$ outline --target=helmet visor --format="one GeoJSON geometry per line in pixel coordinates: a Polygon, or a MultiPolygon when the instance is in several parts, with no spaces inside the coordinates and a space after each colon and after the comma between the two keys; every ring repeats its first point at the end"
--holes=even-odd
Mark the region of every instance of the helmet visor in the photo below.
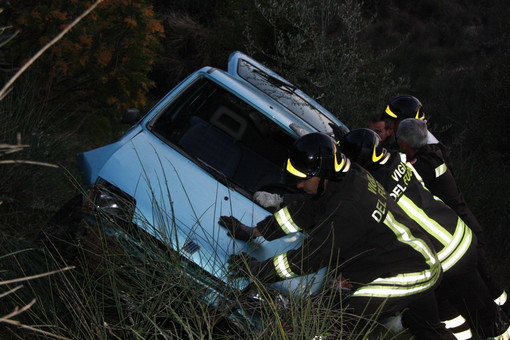
{"type": "Polygon", "coordinates": [[[288,159],[287,162],[286,168],[287,172],[291,174],[296,177],[303,179],[307,179],[308,178],[313,177],[308,174],[303,172],[299,170],[293,166],[290,159],[288,159]]]}
{"type": "MultiPolygon", "coordinates": [[[[299,179],[304,180],[311,178],[315,176],[319,176],[321,169],[320,164],[316,169],[312,170],[311,169],[305,170],[300,170],[295,166],[294,166],[289,158],[286,165],[286,171],[299,179]]],[[[346,158],[341,154],[340,161],[339,163],[337,155],[336,149],[333,155],[333,166],[334,172],[340,172],[344,167],[346,162],[346,158]]],[[[322,158],[321,161],[322,164],[322,158]]]]}

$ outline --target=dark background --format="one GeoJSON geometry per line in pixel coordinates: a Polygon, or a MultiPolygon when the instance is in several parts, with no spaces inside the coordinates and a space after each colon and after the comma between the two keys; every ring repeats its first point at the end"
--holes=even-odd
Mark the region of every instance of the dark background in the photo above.
{"type": "MultiPolygon", "coordinates": [[[[509,286],[510,200],[508,196],[509,144],[508,131],[510,59],[510,2],[502,0],[473,1],[469,0],[366,1],[362,4],[355,1],[191,0],[126,0],[117,2],[106,1],[42,56],[18,79],[10,93],[0,101],[0,143],[16,144],[18,135],[26,146],[22,151],[6,154],[1,146],[0,160],[31,160],[59,165],[59,169],[27,164],[0,164],[0,245],[5,253],[31,247],[33,237],[49,217],[80,189],[74,154],[113,142],[129,127],[120,124],[120,117],[126,108],[135,106],[144,112],[181,80],[196,69],[208,65],[225,69],[229,53],[238,50],[245,52],[296,84],[352,128],[365,127],[369,115],[382,111],[390,98],[400,94],[412,94],[422,101],[431,131],[448,147],[457,179],[472,209],[486,231],[491,265],[503,283],[509,286]]],[[[22,2],[2,2],[0,68],[4,83],[37,51],[91,4],[87,2],[26,0],[22,2]]]]}

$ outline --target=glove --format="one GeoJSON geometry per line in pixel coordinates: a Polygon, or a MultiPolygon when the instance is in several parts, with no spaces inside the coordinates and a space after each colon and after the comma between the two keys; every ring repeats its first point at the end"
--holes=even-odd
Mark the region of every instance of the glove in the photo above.
{"type": "Polygon", "coordinates": [[[253,194],[253,198],[255,202],[262,206],[262,207],[267,208],[273,207],[278,208],[279,206],[283,201],[283,197],[277,194],[273,194],[268,192],[260,191],[258,191],[253,194]]]}
{"type": "Polygon", "coordinates": [[[261,263],[249,255],[244,253],[230,255],[228,261],[228,265],[229,277],[233,278],[248,277],[257,276],[260,271],[261,263]]]}
{"type": "Polygon", "coordinates": [[[252,232],[250,232],[251,228],[243,224],[233,216],[221,216],[218,222],[221,226],[225,227],[228,231],[228,235],[233,238],[244,241],[248,241],[253,237],[252,232]]]}
{"type": "Polygon", "coordinates": [[[329,123],[329,125],[332,129],[334,136],[334,137],[338,143],[339,143],[343,136],[349,132],[349,130],[343,126],[339,126],[335,124],[331,123],[329,123]]]}

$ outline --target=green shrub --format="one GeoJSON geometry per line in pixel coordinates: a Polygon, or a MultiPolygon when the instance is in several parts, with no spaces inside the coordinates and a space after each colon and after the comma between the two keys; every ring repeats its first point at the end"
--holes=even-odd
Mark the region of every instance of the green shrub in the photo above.
{"type": "MultiPolygon", "coordinates": [[[[220,31],[238,32],[237,40],[244,43],[246,52],[276,71],[299,87],[351,127],[366,127],[367,119],[375,110],[381,110],[381,103],[385,103],[405,82],[403,78],[394,76],[392,66],[381,62],[381,57],[374,55],[370,47],[364,44],[362,36],[370,21],[364,18],[360,4],[355,1],[329,1],[289,0],[285,1],[267,0],[255,1],[256,7],[250,6],[248,2],[229,1],[222,9],[236,19],[228,22],[219,22],[220,31]]],[[[232,38],[218,44],[232,46],[232,38]]]]}
{"type": "MultiPolygon", "coordinates": [[[[41,85],[47,94],[41,100],[68,100],[73,97],[71,108],[82,107],[88,111],[108,109],[118,113],[129,107],[143,107],[146,103],[146,94],[153,84],[148,75],[159,51],[160,39],[163,35],[163,27],[156,18],[149,0],[127,0],[117,1],[105,0],[89,15],[44,54],[32,67],[30,71],[46,81],[41,85]]],[[[13,2],[10,8],[8,20],[20,33],[15,45],[10,48],[8,52],[13,61],[20,65],[52,39],[76,17],[92,4],[88,1],[46,1],[28,0],[21,2],[13,2]]]]}

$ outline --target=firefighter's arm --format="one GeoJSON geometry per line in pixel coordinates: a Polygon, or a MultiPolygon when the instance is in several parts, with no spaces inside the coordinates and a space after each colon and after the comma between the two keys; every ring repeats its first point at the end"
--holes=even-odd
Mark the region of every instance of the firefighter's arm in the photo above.
{"type": "Polygon", "coordinates": [[[291,260],[297,258],[291,255],[293,251],[289,251],[264,261],[259,261],[245,253],[230,255],[228,262],[228,267],[229,275],[234,278],[243,277],[254,277],[266,283],[271,283],[289,279],[300,276],[310,274],[322,268],[320,267],[314,270],[310,268],[303,268],[304,262],[300,261],[296,263],[291,260]]]}
{"type": "Polygon", "coordinates": [[[261,235],[257,228],[247,226],[242,223],[233,216],[221,216],[218,223],[224,227],[228,230],[228,235],[233,238],[245,241],[248,241],[261,235]]]}
{"type": "Polygon", "coordinates": [[[315,227],[315,215],[319,208],[310,200],[297,200],[276,211],[273,215],[269,216],[257,224],[257,229],[266,240],[273,240],[297,232],[302,232],[307,233],[315,227]]]}
{"type": "Polygon", "coordinates": [[[277,211],[274,215],[270,215],[261,221],[254,227],[247,226],[242,223],[233,216],[221,216],[218,222],[221,226],[225,227],[228,231],[229,236],[239,240],[249,241],[259,236],[263,236],[267,240],[272,240],[280,238],[294,232],[302,231],[301,227],[297,226],[293,221],[290,215],[288,208],[286,207],[277,211]]]}
{"type": "Polygon", "coordinates": [[[313,273],[325,266],[330,258],[329,253],[331,249],[327,241],[327,231],[325,237],[312,237],[306,238],[300,248],[288,251],[261,262],[245,253],[231,255],[228,262],[228,266],[229,272],[232,277],[256,277],[265,282],[275,282],[284,280],[313,273]]]}
{"type": "Polygon", "coordinates": [[[246,277],[256,278],[264,282],[270,283],[279,281],[278,276],[274,267],[271,262],[271,259],[262,262],[257,260],[248,254],[244,253],[230,255],[228,262],[228,268],[229,276],[233,278],[246,277]]]}
{"type": "Polygon", "coordinates": [[[435,171],[435,170],[434,166],[430,163],[423,160],[418,160],[411,166],[413,166],[420,176],[422,180],[424,185],[431,191],[434,186],[434,184],[436,180],[435,171]]]}

